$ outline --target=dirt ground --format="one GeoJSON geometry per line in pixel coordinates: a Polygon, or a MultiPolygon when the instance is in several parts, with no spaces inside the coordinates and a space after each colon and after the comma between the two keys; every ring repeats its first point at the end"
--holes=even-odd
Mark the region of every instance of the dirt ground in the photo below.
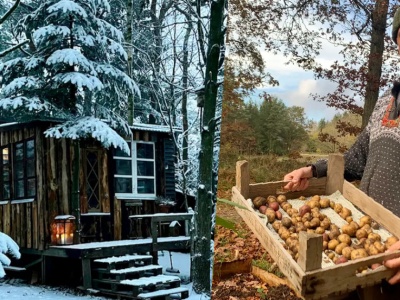
{"type": "MultiPolygon", "coordinates": [[[[236,232],[220,226],[217,226],[214,238],[215,243],[214,254],[214,264],[231,261],[249,259],[265,261],[273,265],[273,261],[268,254],[260,244],[257,239],[241,218],[233,207],[226,204],[217,203],[217,215],[235,223],[236,232]]],[[[212,295],[212,299],[225,300],[234,300],[238,299],[243,300],[263,299],[274,300],[300,300],[292,290],[286,285],[270,286],[263,282],[255,276],[250,273],[234,274],[230,277],[219,280],[213,280],[212,295]]]]}

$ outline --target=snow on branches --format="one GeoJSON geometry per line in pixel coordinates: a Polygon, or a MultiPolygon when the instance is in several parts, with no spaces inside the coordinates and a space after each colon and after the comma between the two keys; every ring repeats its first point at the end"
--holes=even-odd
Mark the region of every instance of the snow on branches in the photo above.
{"type": "Polygon", "coordinates": [[[0,108],[9,111],[16,121],[54,118],[62,122],[49,131],[53,137],[86,138],[91,130],[95,131],[90,136],[99,141],[106,147],[110,145],[117,145],[124,149],[128,149],[124,139],[115,132],[123,129],[120,133],[126,134],[129,97],[134,94],[140,95],[139,89],[133,79],[126,73],[128,56],[123,46],[123,33],[111,23],[109,0],[46,0],[21,19],[16,27],[21,36],[30,38],[31,42],[25,46],[19,57],[3,61],[0,65],[0,108]],[[90,122],[75,122],[90,117],[90,122]],[[103,134],[95,130],[102,127],[103,134]],[[101,120],[114,120],[111,122],[105,122],[101,120]]]}
{"type": "Polygon", "coordinates": [[[3,266],[9,266],[11,262],[11,261],[7,255],[9,255],[17,259],[18,259],[22,256],[21,255],[19,251],[19,247],[15,241],[10,237],[4,233],[0,232],[0,278],[4,277],[5,276],[5,272],[3,266]]]}

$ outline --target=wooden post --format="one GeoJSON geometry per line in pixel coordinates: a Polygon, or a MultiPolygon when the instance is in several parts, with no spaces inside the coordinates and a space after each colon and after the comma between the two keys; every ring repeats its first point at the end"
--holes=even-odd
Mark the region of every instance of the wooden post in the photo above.
{"type": "Polygon", "coordinates": [[[158,263],[158,248],[157,244],[158,234],[158,221],[153,218],[151,218],[151,228],[152,240],[152,244],[151,249],[152,247],[153,264],[157,265],[158,263]]]}
{"type": "Polygon", "coordinates": [[[91,262],[90,258],[82,258],[82,271],[83,285],[84,289],[87,289],[92,288],[91,268],[91,262]]]}
{"type": "Polygon", "coordinates": [[[244,160],[242,161],[238,161],[236,164],[236,186],[237,188],[245,199],[247,199],[249,195],[249,191],[250,177],[248,162],[244,160]]]}
{"type": "Polygon", "coordinates": [[[326,189],[326,194],[329,195],[337,191],[338,189],[342,194],[343,192],[344,174],[344,159],[342,154],[330,154],[328,160],[327,178],[326,189]]]}
{"type": "Polygon", "coordinates": [[[304,231],[299,232],[299,242],[300,244],[299,249],[299,253],[298,264],[305,272],[310,271],[321,268],[322,259],[323,243],[323,239],[322,235],[316,234],[311,234],[304,231]]]}

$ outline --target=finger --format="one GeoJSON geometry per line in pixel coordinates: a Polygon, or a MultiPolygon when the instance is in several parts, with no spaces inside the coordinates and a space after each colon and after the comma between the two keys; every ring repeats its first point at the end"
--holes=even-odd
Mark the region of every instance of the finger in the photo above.
{"type": "Polygon", "coordinates": [[[395,275],[388,280],[388,283],[392,285],[400,282],[400,271],[398,271],[395,275]]]}
{"type": "Polygon", "coordinates": [[[384,265],[389,268],[396,268],[400,267],[400,258],[393,258],[395,259],[391,259],[384,262],[384,265]]]}
{"type": "Polygon", "coordinates": [[[284,186],[283,189],[291,191],[292,190],[292,186],[293,184],[294,183],[290,182],[284,186]]]}
{"type": "Polygon", "coordinates": [[[396,250],[400,250],[400,241],[397,241],[397,242],[390,246],[387,250],[387,252],[391,252],[396,250]]]}
{"type": "Polygon", "coordinates": [[[308,179],[304,178],[303,177],[300,181],[299,186],[299,190],[301,191],[305,189],[308,185],[308,179]]]}

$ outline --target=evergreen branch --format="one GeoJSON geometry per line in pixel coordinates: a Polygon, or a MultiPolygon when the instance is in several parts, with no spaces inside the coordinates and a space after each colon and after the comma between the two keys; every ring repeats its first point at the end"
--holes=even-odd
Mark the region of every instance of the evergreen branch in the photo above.
{"type": "Polygon", "coordinates": [[[20,43],[5,50],[1,52],[0,53],[0,58],[5,56],[15,50],[21,47],[29,42],[29,40],[25,40],[21,42],[20,43]]]}

